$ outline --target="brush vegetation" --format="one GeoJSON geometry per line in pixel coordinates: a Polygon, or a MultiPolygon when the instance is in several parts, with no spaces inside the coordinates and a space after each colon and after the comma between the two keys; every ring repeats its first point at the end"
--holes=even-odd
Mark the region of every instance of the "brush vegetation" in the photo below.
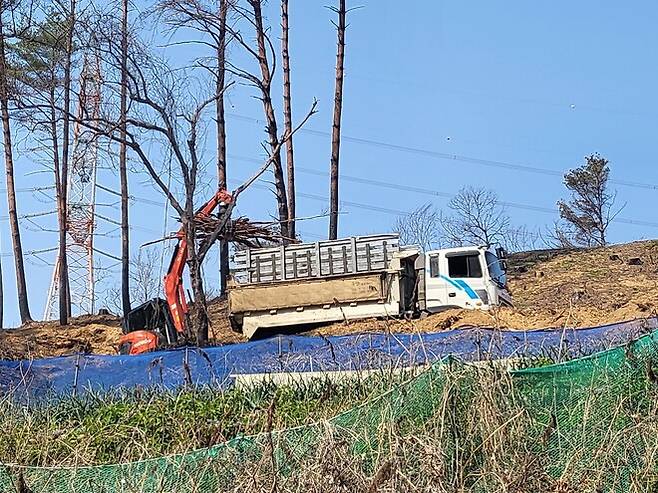
{"type": "MultiPolygon", "coordinates": [[[[435,366],[415,377],[378,375],[372,378],[338,384],[325,381],[278,387],[267,385],[221,392],[210,389],[190,389],[164,394],[135,393],[119,396],[68,398],[49,406],[24,408],[5,402],[0,410],[0,427],[6,432],[0,443],[0,460],[13,463],[49,465],[115,463],[215,446],[212,450],[196,450],[183,462],[171,457],[134,464],[117,465],[96,474],[106,490],[119,485],[132,491],[175,492],[190,491],[367,492],[504,492],[509,493],[658,492],[658,350],[652,346],[629,346],[597,357],[511,372],[499,364],[470,365],[453,361],[435,366]]],[[[67,471],[7,469],[8,474],[34,487],[67,480],[72,486],[96,472],[73,468],[67,471]]],[[[73,486],[58,491],[77,491],[73,486]]]]}
{"type": "Polygon", "coordinates": [[[136,390],[111,394],[89,393],[81,397],[59,396],[33,406],[22,406],[7,399],[0,403],[0,429],[7,431],[0,443],[0,462],[39,466],[64,465],[87,465],[122,462],[178,453],[212,446],[237,436],[258,434],[264,431],[299,426],[327,418],[384,392],[402,377],[380,372],[364,380],[333,382],[327,379],[321,379],[281,386],[263,382],[250,387],[225,390],[214,388],[184,388],[178,391],[136,390]]]}

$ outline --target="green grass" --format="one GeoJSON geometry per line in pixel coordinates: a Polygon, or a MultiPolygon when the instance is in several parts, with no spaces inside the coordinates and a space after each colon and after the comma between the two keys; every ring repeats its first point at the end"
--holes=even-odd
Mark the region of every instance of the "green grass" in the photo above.
{"type": "Polygon", "coordinates": [[[89,394],[82,398],[62,397],[43,405],[24,408],[8,401],[0,403],[0,429],[7,431],[0,443],[0,462],[34,465],[115,463],[182,452],[211,446],[235,437],[297,426],[328,418],[384,392],[397,377],[378,374],[363,381],[347,381],[338,383],[322,380],[290,386],[277,387],[272,384],[261,384],[245,390],[236,388],[226,391],[208,388],[182,389],[176,392],[146,391],[102,395],[89,394]],[[267,424],[271,413],[271,425],[267,424]]]}

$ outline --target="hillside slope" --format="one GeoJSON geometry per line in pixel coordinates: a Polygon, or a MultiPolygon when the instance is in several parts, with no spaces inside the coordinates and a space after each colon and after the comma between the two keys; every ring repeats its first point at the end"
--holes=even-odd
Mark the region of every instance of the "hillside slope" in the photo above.
{"type": "Polygon", "coordinates": [[[419,320],[360,321],[347,324],[334,324],[311,332],[324,335],[376,330],[389,330],[395,332],[431,331],[470,326],[483,326],[515,330],[560,327],[582,327],[599,325],[655,315],[658,307],[658,241],[652,240],[592,249],[564,250],[543,250],[514,254],[509,260],[508,281],[515,305],[512,309],[505,307],[487,312],[457,309],[447,311],[419,320]]]}
{"type": "Polygon", "coordinates": [[[560,326],[565,324],[578,326],[611,322],[634,317],[650,315],[658,305],[658,241],[646,241],[608,247],[557,254],[553,252],[534,252],[516,255],[511,266],[511,283],[516,309],[528,315],[535,313],[554,317],[552,322],[560,326]]]}
{"type": "MultiPolygon", "coordinates": [[[[432,331],[475,325],[517,330],[524,329],[568,326],[573,327],[592,326],[655,315],[658,307],[658,241],[653,240],[585,250],[546,250],[516,254],[510,259],[509,282],[515,304],[515,308],[503,308],[490,312],[463,310],[451,310],[419,320],[370,320],[329,325],[309,332],[316,334],[342,334],[367,331],[387,331],[399,332],[432,331]]],[[[120,333],[119,319],[110,317],[84,317],[74,320],[70,326],[62,328],[53,323],[36,323],[24,328],[0,331],[0,358],[24,358],[52,356],[81,351],[100,353],[113,353],[120,333]]],[[[243,337],[231,331],[227,317],[225,302],[216,301],[209,308],[211,323],[210,336],[217,343],[243,342],[243,337]]]]}

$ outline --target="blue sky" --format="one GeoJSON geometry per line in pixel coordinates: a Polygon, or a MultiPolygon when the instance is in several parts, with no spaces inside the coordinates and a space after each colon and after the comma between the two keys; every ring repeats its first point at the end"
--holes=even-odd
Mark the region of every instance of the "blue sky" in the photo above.
{"type": "MultiPolygon", "coordinates": [[[[653,213],[658,184],[654,145],[658,124],[658,66],[653,58],[658,44],[658,3],[635,1],[632,8],[613,1],[489,2],[363,0],[347,4],[364,6],[350,14],[347,37],[341,170],[345,177],[362,178],[440,192],[436,195],[393,189],[348,179],[341,181],[341,199],[347,202],[340,218],[341,236],[389,231],[398,212],[410,211],[429,201],[442,208],[450,195],[466,184],[494,189],[502,201],[522,206],[507,209],[515,225],[542,228],[558,216],[531,207],[552,209],[565,192],[560,174],[582,163],[585,155],[598,152],[610,160],[618,204],[627,203],[621,215],[627,221],[613,224],[609,239],[619,242],[658,237],[658,221],[653,213]],[[654,224],[628,224],[631,220],[654,224]]],[[[293,106],[295,118],[302,118],[314,97],[319,100],[319,112],[295,138],[299,216],[314,216],[327,208],[329,162],[335,55],[335,34],[325,0],[290,1],[293,106]]],[[[229,92],[227,101],[230,186],[247,177],[264,155],[259,143],[264,139],[262,110],[251,89],[237,83],[229,92]]],[[[131,175],[131,193],[140,199],[131,204],[133,250],[175,228],[173,213],[159,206],[163,201],[144,174],[131,175]]],[[[51,275],[54,251],[27,257],[32,316],[41,317],[51,275]]],[[[5,327],[18,324],[6,205],[2,200],[0,222],[5,280],[5,327]]],[[[265,221],[276,212],[273,195],[262,187],[250,190],[241,198],[239,213],[265,221]]],[[[18,189],[51,184],[50,174],[32,172],[39,166],[27,153],[18,157],[18,189]]],[[[24,223],[24,249],[31,252],[56,246],[56,235],[24,223]]],[[[54,204],[39,194],[20,192],[20,215],[54,210],[54,204]]],[[[313,241],[326,235],[327,219],[306,220],[298,228],[305,240],[313,241]]],[[[161,52],[175,64],[185,63],[193,48],[164,47],[164,39],[155,38],[161,52]]],[[[115,261],[98,257],[104,269],[100,291],[117,284],[115,261]]],[[[119,215],[114,197],[99,190],[102,215],[118,221],[119,215]]],[[[117,176],[109,161],[99,173],[99,184],[118,189],[117,176]]],[[[120,246],[116,230],[110,237],[98,238],[99,249],[118,256],[120,246]]],[[[266,11],[278,43],[278,2],[270,1],[266,11]]],[[[206,269],[208,285],[217,285],[215,259],[210,257],[206,269]]],[[[207,144],[206,160],[211,164],[214,138],[211,124],[205,136],[207,144]]],[[[42,227],[53,226],[53,215],[34,219],[42,227]]],[[[214,183],[212,163],[206,178],[208,195],[214,183]]],[[[99,220],[99,230],[110,232],[116,226],[99,220]]],[[[276,104],[280,108],[280,79],[274,85],[276,104]]],[[[96,306],[107,304],[103,291],[96,306]]]]}

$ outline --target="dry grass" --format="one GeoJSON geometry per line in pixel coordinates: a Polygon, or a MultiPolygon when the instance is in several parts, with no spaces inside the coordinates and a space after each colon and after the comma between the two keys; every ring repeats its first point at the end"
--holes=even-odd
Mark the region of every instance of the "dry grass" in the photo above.
{"type": "MultiPolygon", "coordinates": [[[[528,265],[525,272],[514,272],[510,282],[516,307],[522,312],[539,311],[553,316],[557,324],[592,325],[648,315],[658,307],[658,241],[644,241],[620,245],[570,252],[528,265]],[[639,259],[640,265],[629,265],[630,259],[639,259]]],[[[519,267],[529,260],[519,259],[519,267]]]]}
{"type": "MultiPolygon", "coordinates": [[[[362,406],[328,421],[328,414],[357,404],[350,392],[336,394],[338,406],[309,407],[302,421],[291,419],[290,405],[305,401],[299,397],[262,400],[258,413],[260,436],[234,441],[215,449],[216,453],[182,463],[171,456],[142,469],[131,466],[118,467],[110,479],[131,491],[178,492],[182,491],[287,492],[446,492],[564,493],[609,491],[656,492],[658,467],[658,390],[646,370],[653,360],[636,355],[619,366],[610,368],[581,366],[579,372],[545,371],[514,376],[495,365],[473,366],[454,363],[431,371],[402,386],[393,381],[362,406]],[[316,424],[279,432],[279,427],[318,420],[316,424]]],[[[75,482],[93,470],[73,469],[57,481],[75,482]]],[[[205,424],[198,413],[194,420],[170,424],[180,432],[186,427],[205,424]]],[[[24,473],[27,484],[36,484],[27,470],[13,468],[13,478],[24,473]]],[[[196,428],[190,428],[187,450],[195,448],[193,438],[196,428]]],[[[132,435],[125,445],[138,448],[141,442],[132,435]]],[[[49,437],[39,445],[47,456],[49,437]]],[[[79,439],[76,454],[88,445],[79,439]]],[[[148,414],[153,421],[161,418],[164,413],[148,414]]],[[[12,457],[17,456],[20,442],[16,442],[12,457]]],[[[249,413],[240,412],[237,419],[245,420],[249,413]]],[[[182,444],[175,451],[186,451],[182,444]]],[[[32,433],[41,436],[34,427],[32,433]]]]}

